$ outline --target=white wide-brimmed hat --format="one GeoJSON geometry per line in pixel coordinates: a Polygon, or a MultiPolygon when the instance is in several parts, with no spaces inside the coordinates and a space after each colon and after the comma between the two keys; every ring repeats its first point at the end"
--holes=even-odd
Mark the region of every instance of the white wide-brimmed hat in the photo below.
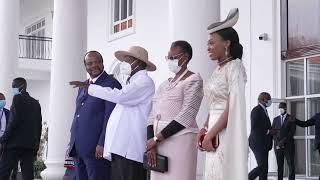
{"type": "Polygon", "coordinates": [[[148,58],[148,54],[147,50],[139,46],[133,46],[127,51],[116,51],[114,54],[116,58],[120,61],[124,61],[125,57],[127,56],[131,56],[137,58],[137,59],[142,61],[146,63],[147,65],[146,70],[149,71],[155,71],[157,69],[155,65],[151,62],[150,62],[148,58]]]}
{"type": "Polygon", "coordinates": [[[233,8],[235,9],[231,9],[227,17],[224,21],[220,22],[216,22],[208,26],[207,30],[209,34],[216,32],[220,30],[232,27],[236,24],[239,18],[239,12],[238,8],[233,8]]]}

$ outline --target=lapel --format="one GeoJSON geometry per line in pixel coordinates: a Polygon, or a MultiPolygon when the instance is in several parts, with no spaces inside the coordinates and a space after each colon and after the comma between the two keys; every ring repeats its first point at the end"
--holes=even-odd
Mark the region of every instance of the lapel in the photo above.
{"type": "Polygon", "coordinates": [[[267,113],[263,107],[262,108],[260,104],[258,104],[259,107],[261,112],[263,115],[264,122],[265,126],[269,128],[271,125],[271,123],[268,115],[267,114],[267,113]]]}
{"type": "Polygon", "coordinates": [[[6,124],[8,125],[10,115],[10,111],[9,110],[4,108],[4,111],[6,119],[6,124]]]}

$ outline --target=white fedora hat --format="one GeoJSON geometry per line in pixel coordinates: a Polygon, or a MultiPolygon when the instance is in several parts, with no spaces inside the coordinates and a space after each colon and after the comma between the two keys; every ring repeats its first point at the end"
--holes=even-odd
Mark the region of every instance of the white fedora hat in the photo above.
{"type": "Polygon", "coordinates": [[[146,70],[149,71],[155,71],[157,69],[155,65],[151,62],[150,62],[148,58],[148,54],[147,50],[139,46],[133,46],[127,51],[116,51],[114,54],[116,58],[120,61],[124,61],[125,57],[127,56],[131,56],[137,58],[137,59],[142,61],[146,63],[147,65],[146,70]]]}
{"type": "Polygon", "coordinates": [[[238,8],[233,8],[235,9],[231,9],[227,17],[224,21],[220,22],[216,22],[208,26],[207,30],[209,34],[216,32],[220,30],[232,27],[236,24],[239,18],[239,12],[238,8]]]}

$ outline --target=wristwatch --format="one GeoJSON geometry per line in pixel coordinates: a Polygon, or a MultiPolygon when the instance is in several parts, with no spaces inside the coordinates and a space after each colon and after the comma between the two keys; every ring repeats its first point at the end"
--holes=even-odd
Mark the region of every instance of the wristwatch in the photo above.
{"type": "Polygon", "coordinates": [[[158,143],[159,142],[161,141],[156,137],[158,136],[154,136],[153,139],[154,141],[158,143]]]}
{"type": "Polygon", "coordinates": [[[203,129],[206,131],[208,131],[208,126],[204,126],[203,129]]]}

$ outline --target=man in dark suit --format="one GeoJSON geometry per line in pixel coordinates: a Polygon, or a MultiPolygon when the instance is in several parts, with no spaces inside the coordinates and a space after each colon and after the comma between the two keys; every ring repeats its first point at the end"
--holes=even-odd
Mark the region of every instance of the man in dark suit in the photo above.
{"type": "Polygon", "coordinates": [[[261,92],[258,98],[259,103],[251,112],[251,130],[249,138],[249,145],[255,156],[258,166],[250,172],[248,176],[249,180],[253,180],[259,176],[259,180],[267,180],[268,168],[268,154],[272,147],[272,136],[273,130],[271,130],[271,124],[266,107],[270,107],[272,103],[270,94],[265,92],[261,92]]]}
{"type": "MultiPolygon", "coordinates": [[[[3,93],[0,93],[0,137],[2,136],[6,129],[8,124],[10,115],[10,111],[9,110],[5,108],[6,102],[6,101],[5,97],[3,93]]],[[[11,176],[11,180],[15,180],[17,179],[18,163],[14,166],[11,176]]],[[[0,148],[0,155],[1,153],[1,146],[0,148]]]]}
{"type": "Polygon", "coordinates": [[[295,165],[294,161],[295,153],[295,145],[293,137],[295,132],[295,125],[291,115],[287,113],[287,107],[286,103],[282,102],[279,105],[279,107],[280,115],[274,118],[272,125],[272,128],[276,130],[276,132],[273,137],[274,141],[274,149],[277,161],[278,169],[278,180],[283,180],[283,172],[284,158],[285,158],[289,167],[289,180],[294,180],[295,178],[295,165]]]}
{"type": "MultiPolygon", "coordinates": [[[[109,180],[110,176],[110,162],[103,158],[104,145],[106,128],[109,117],[115,106],[115,104],[92,96],[89,96],[86,89],[80,88],[78,94],[76,101],[76,109],[71,129],[71,136],[69,145],[70,149],[69,157],[75,157],[76,165],[76,172],[77,180],[109,180]]],[[[106,87],[121,89],[121,86],[119,82],[104,71],[103,59],[100,53],[96,51],[89,51],[84,58],[84,65],[90,77],[86,82],[90,84],[95,84],[106,87]]]]}
{"type": "Polygon", "coordinates": [[[0,93],[0,137],[2,136],[8,124],[10,112],[9,110],[5,108],[6,102],[6,100],[4,94],[0,93]]]}
{"type": "Polygon", "coordinates": [[[12,170],[17,163],[18,159],[21,163],[22,177],[25,180],[33,180],[33,163],[36,157],[40,142],[42,127],[42,123],[41,108],[39,102],[30,96],[26,90],[27,88],[27,81],[23,78],[17,78],[13,80],[12,87],[12,92],[14,96],[10,110],[10,117],[8,125],[3,135],[0,139],[0,143],[3,147],[3,152],[2,157],[0,161],[0,180],[9,180],[9,177],[12,170]]]}
{"type": "MultiPolygon", "coordinates": [[[[297,125],[301,127],[304,127],[315,126],[315,145],[314,149],[319,151],[319,155],[320,153],[320,113],[318,113],[316,114],[308,120],[306,121],[302,121],[295,119],[296,126],[297,125]]],[[[319,180],[320,180],[320,176],[319,175],[319,180]]]]}

